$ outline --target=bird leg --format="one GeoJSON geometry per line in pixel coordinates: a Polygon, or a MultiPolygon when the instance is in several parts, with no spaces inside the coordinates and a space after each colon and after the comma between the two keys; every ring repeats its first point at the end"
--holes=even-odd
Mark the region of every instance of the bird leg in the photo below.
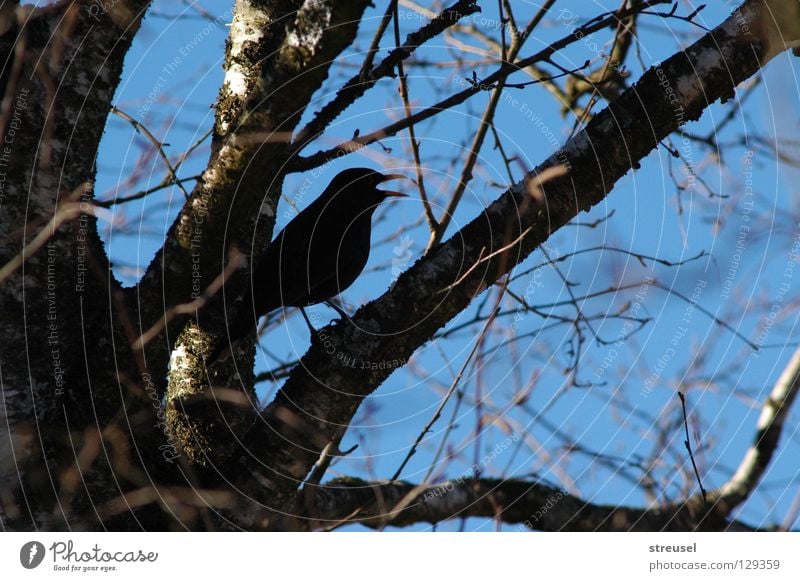
{"type": "Polygon", "coordinates": [[[349,321],[351,316],[347,313],[341,308],[333,302],[329,300],[325,300],[324,303],[331,308],[337,311],[340,316],[342,321],[349,321]]]}
{"type": "Polygon", "coordinates": [[[318,332],[312,324],[304,308],[305,307],[299,307],[301,313],[304,319],[304,320],[308,327],[311,335],[312,341],[316,338],[318,332]]]}

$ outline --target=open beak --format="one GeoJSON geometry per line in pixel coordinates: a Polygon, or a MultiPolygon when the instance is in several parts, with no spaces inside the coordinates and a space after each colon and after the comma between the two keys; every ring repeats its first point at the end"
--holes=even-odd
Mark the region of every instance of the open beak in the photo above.
{"type": "MultiPolygon", "coordinates": [[[[397,179],[411,179],[401,174],[385,174],[380,181],[380,183],[397,179]]],[[[381,192],[387,197],[408,197],[408,195],[400,192],[388,190],[378,190],[381,192]]]]}

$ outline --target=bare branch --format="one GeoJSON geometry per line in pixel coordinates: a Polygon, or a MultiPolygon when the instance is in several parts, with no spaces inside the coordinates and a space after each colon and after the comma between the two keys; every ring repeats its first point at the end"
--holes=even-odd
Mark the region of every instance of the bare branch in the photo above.
{"type": "Polygon", "coordinates": [[[690,504],[680,503],[646,509],[631,508],[615,505],[601,505],[588,502],[541,481],[478,479],[468,478],[427,486],[414,485],[406,482],[369,482],[352,478],[329,481],[318,494],[315,509],[319,522],[356,523],[378,530],[387,525],[402,527],[420,523],[436,523],[457,518],[478,517],[495,519],[501,522],[518,525],[516,530],[565,531],[583,532],[620,531],[753,530],[741,523],[708,517],[704,512],[695,512],[690,504]]]}
{"type": "Polygon", "coordinates": [[[773,455],[777,448],[787,415],[800,390],[800,348],[793,354],[765,401],[756,426],[757,430],[752,444],[744,456],[735,474],[717,490],[709,493],[710,502],[719,504],[721,510],[729,513],[749,497],[768,469],[773,455]]]}
{"type": "Polygon", "coordinates": [[[292,152],[299,151],[315,138],[350,105],[360,97],[380,79],[393,74],[395,67],[409,56],[420,46],[457,22],[461,17],[480,11],[475,0],[458,0],[453,6],[444,10],[430,22],[415,32],[409,35],[403,45],[396,48],[378,65],[365,75],[360,73],[350,79],[338,92],[334,100],[327,104],[307,125],[298,132],[293,143],[292,152]]]}
{"type": "Polygon", "coordinates": [[[505,63],[496,71],[480,80],[476,80],[467,88],[415,114],[368,134],[356,137],[328,150],[320,151],[308,156],[295,158],[290,165],[292,171],[301,171],[319,166],[325,162],[338,156],[351,153],[365,146],[397,133],[409,126],[433,117],[442,111],[453,107],[484,90],[493,90],[496,84],[506,79],[509,75],[530,65],[548,59],[558,51],[586,36],[616,23],[620,19],[641,11],[645,7],[669,2],[671,0],[649,0],[648,2],[597,18],[578,28],[570,34],[533,55],[512,63],[505,63]]]}

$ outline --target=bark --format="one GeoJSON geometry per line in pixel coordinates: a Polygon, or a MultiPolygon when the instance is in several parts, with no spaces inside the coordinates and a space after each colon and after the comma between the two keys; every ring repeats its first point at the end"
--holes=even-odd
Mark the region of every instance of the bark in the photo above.
{"type": "Polygon", "coordinates": [[[29,6],[5,6],[0,16],[0,47],[3,59],[0,117],[2,152],[2,220],[0,224],[0,265],[24,258],[0,286],[0,333],[5,344],[1,355],[3,402],[0,431],[11,436],[0,440],[0,476],[4,522],[13,528],[36,527],[63,529],[70,516],[68,508],[58,502],[52,483],[69,466],[74,447],[81,447],[85,425],[105,425],[119,409],[122,378],[114,371],[115,345],[123,336],[120,319],[108,317],[120,288],[111,271],[93,216],[88,213],[60,228],[44,228],[50,219],[58,220],[88,206],[93,194],[94,160],[115,90],[119,82],[124,58],[149,2],[141,0],[114,3],[106,12],[91,2],[59,3],[39,10],[29,6]],[[39,251],[28,255],[39,232],[51,237],[39,251]],[[33,486],[23,496],[21,487],[33,486]]]}
{"type": "MultiPolygon", "coordinates": [[[[367,1],[332,0],[323,2],[237,2],[225,62],[225,78],[219,96],[212,154],[206,171],[169,232],[163,250],[156,257],[135,292],[141,296],[142,333],[164,316],[161,300],[172,306],[189,301],[220,276],[224,248],[232,243],[248,254],[259,252],[270,240],[275,214],[274,208],[282,185],[284,167],[290,155],[288,139],[314,94],[325,80],[332,62],[354,39],[367,1]]],[[[233,360],[208,374],[202,362],[213,337],[226,340],[224,321],[230,317],[231,302],[224,302],[247,282],[247,262],[223,288],[222,296],[208,296],[212,303],[199,314],[200,326],[186,317],[176,317],[145,349],[163,356],[158,369],[166,375],[167,371],[163,355],[171,352],[167,390],[167,417],[169,429],[185,460],[202,475],[218,480],[220,468],[238,444],[238,435],[247,431],[257,417],[252,369],[254,350],[251,342],[237,366],[233,360]]]]}
{"type": "MultiPolygon", "coordinates": [[[[446,520],[473,517],[486,518],[518,526],[503,529],[521,531],[527,530],[584,532],[655,531],[705,531],[748,530],[747,525],[726,519],[722,514],[706,511],[697,498],[685,503],[640,509],[614,505],[593,504],[547,484],[513,479],[498,480],[468,478],[427,486],[418,486],[405,482],[368,482],[357,479],[341,479],[328,482],[314,499],[313,510],[289,524],[282,522],[282,528],[294,527],[301,530],[334,528],[344,523],[357,523],[373,529],[408,526],[421,523],[437,524],[446,520]]],[[[300,504],[297,514],[304,514],[300,504]]]]}

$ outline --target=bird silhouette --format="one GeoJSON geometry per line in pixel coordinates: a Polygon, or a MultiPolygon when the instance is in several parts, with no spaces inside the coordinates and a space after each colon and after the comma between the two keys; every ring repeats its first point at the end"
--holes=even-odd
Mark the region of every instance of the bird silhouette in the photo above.
{"type": "MultiPolygon", "coordinates": [[[[304,307],[328,301],[350,287],[363,270],[369,258],[371,242],[372,216],[378,205],[389,197],[406,197],[401,192],[377,189],[382,182],[406,177],[398,174],[383,174],[367,168],[351,168],[338,173],[319,197],[300,213],[277,235],[252,271],[252,284],[238,314],[228,328],[228,340],[222,340],[209,357],[207,363],[227,359],[235,345],[256,326],[258,318],[281,307],[304,307]]],[[[302,312],[307,324],[313,329],[304,311],[302,312]]]]}

